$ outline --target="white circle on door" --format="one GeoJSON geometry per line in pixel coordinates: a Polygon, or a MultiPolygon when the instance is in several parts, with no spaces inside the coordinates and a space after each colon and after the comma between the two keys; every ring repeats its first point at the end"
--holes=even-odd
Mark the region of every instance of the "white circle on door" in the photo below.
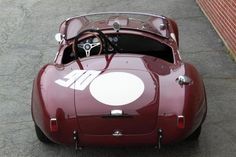
{"type": "Polygon", "coordinates": [[[92,96],[98,101],[104,104],[112,106],[119,106],[126,105],[136,100],[143,94],[144,90],[144,84],[142,80],[138,77],[136,75],[124,72],[113,72],[109,73],[103,74],[93,80],[89,88],[92,96]]]}

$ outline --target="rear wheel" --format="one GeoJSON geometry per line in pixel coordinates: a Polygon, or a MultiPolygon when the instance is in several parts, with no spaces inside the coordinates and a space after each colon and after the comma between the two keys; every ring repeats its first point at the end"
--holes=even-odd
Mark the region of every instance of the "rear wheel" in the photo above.
{"type": "Polygon", "coordinates": [[[199,137],[201,133],[201,125],[186,139],[189,140],[197,140],[199,137]]]}
{"type": "Polygon", "coordinates": [[[35,124],[35,130],[37,137],[41,142],[46,143],[54,143],[49,139],[48,139],[38,126],[35,124]]]}

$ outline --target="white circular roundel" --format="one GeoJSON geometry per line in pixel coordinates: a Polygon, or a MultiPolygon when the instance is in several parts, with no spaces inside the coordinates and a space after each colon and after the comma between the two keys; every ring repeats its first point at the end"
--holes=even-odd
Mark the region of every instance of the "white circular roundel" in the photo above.
{"type": "Polygon", "coordinates": [[[110,72],[112,73],[107,73],[99,76],[93,80],[93,81],[90,85],[90,91],[92,96],[98,101],[104,104],[112,106],[120,106],[128,104],[136,100],[141,96],[144,91],[144,84],[142,80],[138,77],[132,74],[124,72],[110,72]]]}

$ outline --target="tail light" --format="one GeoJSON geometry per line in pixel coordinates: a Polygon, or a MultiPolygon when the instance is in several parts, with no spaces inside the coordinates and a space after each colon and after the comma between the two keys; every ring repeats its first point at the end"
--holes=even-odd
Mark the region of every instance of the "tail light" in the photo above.
{"type": "Polygon", "coordinates": [[[55,118],[51,118],[50,121],[50,131],[53,132],[57,132],[58,130],[58,126],[57,119],[55,118]]]}
{"type": "Polygon", "coordinates": [[[183,115],[181,115],[177,117],[177,127],[181,129],[185,128],[185,119],[183,115]]]}

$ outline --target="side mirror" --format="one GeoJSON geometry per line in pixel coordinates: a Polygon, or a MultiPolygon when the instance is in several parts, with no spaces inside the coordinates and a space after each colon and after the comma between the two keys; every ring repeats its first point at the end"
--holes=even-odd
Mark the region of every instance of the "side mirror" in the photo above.
{"type": "Polygon", "coordinates": [[[60,43],[63,39],[63,37],[61,33],[57,33],[55,36],[55,40],[60,43]]]}

